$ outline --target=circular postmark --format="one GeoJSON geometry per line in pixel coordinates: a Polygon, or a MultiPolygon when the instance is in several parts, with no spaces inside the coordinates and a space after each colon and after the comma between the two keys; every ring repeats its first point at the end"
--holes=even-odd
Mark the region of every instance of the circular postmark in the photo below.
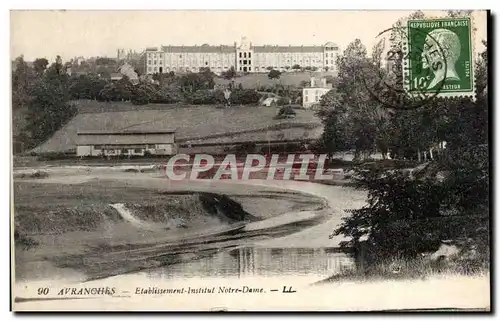
{"type": "Polygon", "coordinates": [[[377,42],[374,49],[372,62],[364,64],[361,68],[362,82],[372,97],[387,108],[405,110],[415,109],[424,106],[437,97],[443,86],[443,82],[434,84],[432,82],[436,69],[442,69],[446,72],[446,66],[445,51],[433,35],[416,30],[412,30],[411,38],[408,32],[408,27],[396,26],[379,33],[376,38],[377,42]],[[431,56],[429,48],[433,48],[431,56]],[[410,75],[419,75],[412,78],[410,75]]]}

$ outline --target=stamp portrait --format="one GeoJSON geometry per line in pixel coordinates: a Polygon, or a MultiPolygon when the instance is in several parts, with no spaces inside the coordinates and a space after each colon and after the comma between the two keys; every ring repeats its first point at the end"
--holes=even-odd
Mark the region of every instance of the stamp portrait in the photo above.
{"type": "Polygon", "coordinates": [[[475,91],[474,78],[473,32],[471,18],[448,18],[438,19],[408,20],[407,25],[408,34],[407,38],[408,43],[406,48],[408,52],[405,63],[406,70],[404,74],[405,80],[405,89],[410,92],[419,92],[434,93],[441,97],[466,96],[473,96],[475,91]]]}

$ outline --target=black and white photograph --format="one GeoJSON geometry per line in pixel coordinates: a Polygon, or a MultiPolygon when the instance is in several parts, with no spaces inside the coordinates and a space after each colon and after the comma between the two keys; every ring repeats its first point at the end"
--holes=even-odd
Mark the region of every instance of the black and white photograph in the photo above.
{"type": "Polygon", "coordinates": [[[10,10],[11,166],[10,170],[11,308],[14,312],[40,311],[227,311],[231,312],[290,311],[378,312],[383,311],[491,311],[491,224],[490,179],[491,161],[489,49],[490,11],[484,10],[10,10]]]}

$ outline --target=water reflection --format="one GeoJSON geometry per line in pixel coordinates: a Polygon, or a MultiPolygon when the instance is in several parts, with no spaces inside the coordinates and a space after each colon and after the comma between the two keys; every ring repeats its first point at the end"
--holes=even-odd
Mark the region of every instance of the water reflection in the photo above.
{"type": "Polygon", "coordinates": [[[234,277],[263,276],[267,277],[278,276],[296,276],[315,275],[319,277],[327,277],[354,267],[354,260],[349,256],[334,249],[322,248],[291,248],[279,249],[257,248],[240,248],[218,253],[192,261],[172,265],[152,270],[147,273],[151,278],[189,278],[212,277],[234,277]]]}

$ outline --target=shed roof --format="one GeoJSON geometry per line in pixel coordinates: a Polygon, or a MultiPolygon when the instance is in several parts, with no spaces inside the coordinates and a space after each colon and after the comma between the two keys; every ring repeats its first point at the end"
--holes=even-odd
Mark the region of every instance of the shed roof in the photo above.
{"type": "Polygon", "coordinates": [[[166,136],[164,132],[163,134],[138,134],[132,135],[98,134],[79,134],[77,137],[77,145],[99,145],[104,144],[108,145],[119,144],[167,144],[175,142],[175,137],[170,132],[166,136]]]}

